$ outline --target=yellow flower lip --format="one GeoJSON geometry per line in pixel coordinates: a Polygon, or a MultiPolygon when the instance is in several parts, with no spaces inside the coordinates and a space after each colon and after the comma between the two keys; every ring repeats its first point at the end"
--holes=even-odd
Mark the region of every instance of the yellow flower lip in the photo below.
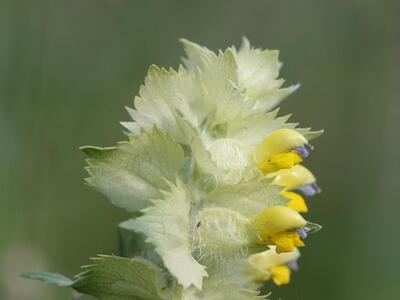
{"type": "Polygon", "coordinates": [[[283,232],[271,235],[263,239],[263,243],[267,244],[268,245],[276,245],[275,249],[276,253],[281,253],[290,252],[294,251],[295,247],[304,247],[305,245],[303,241],[301,239],[300,234],[296,231],[291,231],[287,232],[283,232]]]}
{"type": "Polygon", "coordinates": [[[291,208],[300,213],[306,213],[308,212],[308,208],[303,197],[301,195],[294,192],[288,191],[283,191],[282,190],[281,195],[290,200],[287,204],[287,206],[291,208]]]}
{"type": "Polygon", "coordinates": [[[272,279],[274,283],[278,286],[282,285],[287,284],[290,282],[291,271],[288,266],[284,265],[279,265],[272,268],[271,269],[272,279]]]}
{"type": "Polygon", "coordinates": [[[290,152],[297,147],[299,147],[309,144],[306,138],[298,132],[292,129],[283,128],[277,130],[273,132],[269,135],[260,143],[256,146],[255,150],[256,162],[260,163],[266,159],[272,157],[277,154],[290,152]]]}

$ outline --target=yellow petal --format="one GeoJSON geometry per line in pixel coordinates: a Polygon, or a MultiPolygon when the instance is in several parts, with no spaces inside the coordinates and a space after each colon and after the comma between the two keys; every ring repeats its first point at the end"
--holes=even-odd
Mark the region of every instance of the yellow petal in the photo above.
{"type": "Polygon", "coordinates": [[[288,232],[283,232],[275,234],[272,235],[263,240],[264,243],[268,245],[276,245],[276,253],[282,253],[291,252],[295,250],[295,247],[303,247],[305,246],[304,242],[300,239],[300,237],[296,232],[292,231],[288,232]]]}
{"type": "Polygon", "coordinates": [[[287,206],[291,208],[300,213],[304,213],[308,212],[308,208],[303,197],[295,192],[285,191],[281,193],[282,195],[290,200],[287,204],[287,206]]]}
{"type": "Polygon", "coordinates": [[[296,131],[291,129],[283,128],[284,129],[279,129],[273,132],[264,139],[261,143],[257,145],[255,149],[256,161],[261,162],[268,158],[280,153],[288,152],[293,148],[307,144],[307,141],[305,137],[296,131]]]}
{"type": "Polygon", "coordinates": [[[293,239],[289,236],[285,234],[280,234],[272,237],[271,239],[274,243],[276,246],[276,252],[279,253],[291,252],[294,251],[294,243],[293,239]]]}
{"type": "Polygon", "coordinates": [[[294,245],[294,246],[299,247],[304,247],[305,245],[303,241],[302,241],[300,237],[296,232],[295,236],[292,237],[292,238],[294,245]]]}
{"type": "Polygon", "coordinates": [[[280,153],[266,159],[257,165],[257,168],[265,174],[266,174],[278,171],[282,169],[289,169],[303,161],[300,155],[294,152],[288,152],[286,153],[280,153]]]}
{"type": "Polygon", "coordinates": [[[295,189],[300,186],[310,184],[316,182],[316,179],[312,173],[305,167],[300,165],[296,165],[289,169],[282,169],[274,173],[268,175],[267,177],[272,178],[270,177],[275,177],[273,183],[282,186],[287,190],[291,190],[295,189]]]}
{"type": "Polygon", "coordinates": [[[284,284],[288,284],[290,282],[290,278],[291,272],[289,268],[287,266],[283,265],[277,265],[279,266],[272,267],[271,270],[272,278],[274,283],[279,286],[284,284]]]}
{"type": "Polygon", "coordinates": [[[297,212],[289,207],[283,206],[275,206],[266,209],[257,215],[252,219],[252,223],[259,236],[261,240],[265,241],[269,239],[272,235],[296,229],[305,226],[306,222],[302,216],[297,212]]]}

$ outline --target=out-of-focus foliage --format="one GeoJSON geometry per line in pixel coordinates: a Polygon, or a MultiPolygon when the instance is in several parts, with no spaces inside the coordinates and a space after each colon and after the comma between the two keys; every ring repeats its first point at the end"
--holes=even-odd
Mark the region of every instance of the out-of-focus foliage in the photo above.
{"type": "Polygon", "coordinates": [[[130,217],[109,204],[105,198],[84,186],[83,156],[77,149],[82,144],[115,144],[122,129],[114,120],[129,119],[122,107],[131,104],[149,64],[164,66],[178,63],[177,52],[183,54],[176,39],[185,37],[215,49],[238,43],[244,34],[255,44],[270,49],[281,49],[280,57],[289,67],[281,69],[290,84],[300,79],[301,87],[282,107],[282,112],[296,111],[295,120],[308,120],[316,128],[325,128],[327,134],[315,142],[319,149],[307,162],[317,175],[324,191],[312,205],[310,218],[324,224],[324,232],[301,255],[302,276],[294,276],[291,285],[273,290],[273,299],[393,299],[397,294],[400,262],[381,246],[391,236],[393,250],[400,246],[398,235],[400,202],[396,198],[397,173],[400,167],[398,152],[400,145],[397,132],[400,109],[397,86],[399,65],[399,4],[395,1],[288,1],[161,1],[93,0],[88,1],[42,0],[0,0],[0,136],[1,140],[0,181],[0,298],[8,300],[31,299],[70,299],[70,292],[17,278],[19,271],[41,269],[71,275],[77,272],[76,266],[88,263],[87,257],[97,253],[115,253],[117,244],[115,234],[118,221],[130,217]]]}

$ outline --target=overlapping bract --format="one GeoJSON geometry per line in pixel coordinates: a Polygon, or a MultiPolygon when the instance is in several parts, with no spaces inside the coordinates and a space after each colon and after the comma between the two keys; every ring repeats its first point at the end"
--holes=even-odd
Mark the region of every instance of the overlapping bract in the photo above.
{"type": "MultiPolygon", "coordinates": [[[[263,217],[269,209],[279,206],[286,212],[289,201],[284,186],[276,184],[274,174],[267,174],[260,167],[255,154],[257,146],[272,133],[282,129],[289,129],[302,135],[307,142],[320,135],[322,131],[313,131],[309,128],[297,129],[297,123],[288,123],[289,116],[278,117],[277,106],[281,100],[297,89],[298,85],[282,88],[284,80],[278,78],[281,65],[277,51],[253,49],[246,38],[238,51],[234,46],[218,53],[183,39],[186,55],[184,65],[175,70],[151,66],[132,108],[127,109],[133,121],[122,123],[128,131],[129,141],[112,148],[82,147],[88,158],[89,184],[109,197],[114,204],[135,213],[135,217],[120,224],[122,229],[143,235],[157,257],[152,263],[135,257],[132,261],[111,257],[102,257],[72,284],[79,290],[105,300],[132,299],[150,299],[151,295],[157,299],[193,300],[230,299],[245,300],[266,299],[256,290],[261,286],[253,281],[254,273],[247,259],[264,251],[276,251],[266,245],[277,245],[277,249],[286,249],[279,243],[291,241],[287,236],[299,238],[295,230],[308,230],[280,222],[280,231],[269,232],[271,226],[264,228],[263,217]],[[110,294],[107,290],[109,286],[115,287],[110,280],[116,280],[128,294],[110,294]],[[150,285],[139,278],[142,263],[148,280],[158,281],[150,285]],[[125,262],[127,274],[115,272],[115,266],[125,262]],[[130,277],[140,287],[129,288],[130,277]]],[[[283,154],[296,155],[296,147],[288,147],[283,154]]],[[[292,210],[289,214],[299,221],[304,219],[292,210]]],[[[274,219],[291,220],[283,216],[275,216],[274,219]]],[[[273,270],[267,269],[264,274],[272,274],[273,270]]],[[[138,248],[134,255],[143,255],[138,248]]],[[[266,262],[264,266],[276,266],[266,262]]]]}
{"type": "MultiPolygon", "coordinates": [[[[143,190],[140,196],[147,197],[149,207],[141,206],[142,216],[122,223],[123,227],[144,234],[160,256],[164,265],[184,289],[202,288],[204,277],[212,278],[217,269],[227,261],[245,261],[250,254],[261,250],[252,221],[259,212],[276,205],[286,205],[289,200],[280,194],[282,187],[270,183],[273,182],[258,171],[254,154],[255,148],[264,138],[276,130],[284,128],[297,130],[309,140],[321,134],[307,129],[296,129],[297,123],[287,123],[289,116],[277,117],[278,110],[273,110],[282,99],[297,89],[298,85],[282,88],[284,80],[278,78],[281,64],[278,60],[278,52],[252,48],[246,38],[239,50],[233,47],[217,53],[186,40],[182,40],[187,57],[183,59],[185,67],[181,66],[176,70],[151,66],[132,108],[127,109],[134,121],[121,123],[129,130],[128,135],[139,138],[144,134],[151,136],[163,132],[177,143],[169,146],[170,150],[183,146],[186,152],[184,163],[180,153],[170,163],[170,169],[175,171],[176,178],[171,178],[172,173],[168,173],[156,194],[143,190]]],[[[100,177],[93,170],[95,164],[89,154],[90,171],[94,178],[90,182],[100,177]]],[[[159,153],[156,166],[161,165],[168,158],[159,153]]],[[[148,167],[145,177],[159,177],[148,167]]],[[[154,147],[164,147],[158,141],[154,141],[154,147]]],[[[243,282],[248,282],[248,277],[243,273],[243,282]]],[[[131,196],[132,203],[137,201],[131,196]]],[[[206,293],[204,285],[202,293],[206,293]]]]}

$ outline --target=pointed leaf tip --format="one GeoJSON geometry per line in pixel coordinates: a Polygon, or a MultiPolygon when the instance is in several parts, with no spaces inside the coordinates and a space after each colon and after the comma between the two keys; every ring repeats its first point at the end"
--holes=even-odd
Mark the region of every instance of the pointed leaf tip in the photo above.
{"type": "Polygon", "coordinates": [[[37,280],[54,285],[61,287],[65,287],[72,286],[74,282],[74,281],[62,275],[56,273],[42,272],[24,272],[19,275],[22,277],[28,279],[37,280]]]}

